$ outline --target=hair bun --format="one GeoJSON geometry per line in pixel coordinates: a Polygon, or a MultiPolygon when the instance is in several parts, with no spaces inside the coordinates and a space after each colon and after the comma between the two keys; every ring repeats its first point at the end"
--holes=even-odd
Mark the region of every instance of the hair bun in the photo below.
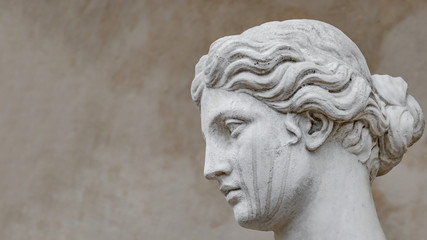
{"type": "Polygon", "coordinates": [[[382,100],[383,110],[388,120],[388,129],[383,136],[379,136],[379,145],[380,151],[379,155],[380,161],[380,167],[378,171],[378,176],[384,175],[400,162],[407,149],[421,137],[424,129],[424,120],[422,111],[418,103],[412,96],[407,93],[407,83],[400,77],[393,77],[386,75],[372,75],[372,81],[374,89],[380,99],[382,100]]]}

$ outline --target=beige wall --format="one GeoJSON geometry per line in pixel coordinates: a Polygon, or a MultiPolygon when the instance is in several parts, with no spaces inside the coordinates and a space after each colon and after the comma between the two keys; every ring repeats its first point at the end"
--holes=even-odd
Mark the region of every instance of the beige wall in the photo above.
{"type": "MultiPolygon", "coordinates": [[[[335,0],[313,1],[196,1],[100,1],[43,1],[0,1],[0,239],[104,239],[219,239],[272,239],[272,234],[242,229],[234,222],[232,213],[215,185],[202,177],[204,146],[200,131],[199,113],[191,101],[189,90],[196,62],[214,40],[225,35],[234,34],[267,21],[294,18],[312,18],[328,22],[340,28],[357,43],[366,57],[373,73],[386,73],[403,77],[409,84],[410,90],[427,113],[427,1],[345,1],[335,0]]],[[[389,239],[427,239],[427,140],[425,136],[411,149],[397,168],[374,183],[374,193],[381,222],[389,239]]]]}

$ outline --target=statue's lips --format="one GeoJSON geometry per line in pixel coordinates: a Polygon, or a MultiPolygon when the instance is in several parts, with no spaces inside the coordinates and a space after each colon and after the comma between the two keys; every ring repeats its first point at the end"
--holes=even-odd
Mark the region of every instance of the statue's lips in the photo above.
{"type": "Polygon", "coordinates": [[[231,192],[240,190],[240,188],[239,187],[229,186],[227,185],[222,186],[220,187],[220,191],[227,197],[227,195],[231,192]]]}
{"type": "Polygon", "coordinates": [[[222,186],[220,189],[220,191],[224,194],[226,199],[228,203],[232,206],[236,205],[241,199],[242,195],[241,188],[237,187],[226,186],[222,186]]]}

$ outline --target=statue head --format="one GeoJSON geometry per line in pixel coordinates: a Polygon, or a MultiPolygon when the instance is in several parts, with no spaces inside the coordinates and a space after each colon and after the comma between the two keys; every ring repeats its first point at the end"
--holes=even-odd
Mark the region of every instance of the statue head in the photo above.
{"type": "Polygon", "coordinates": [[[236,219],[242,226],[263,230],[271,230],[291,219],[303,205],[307,204],[306,193],[316,186],[316,158],[325,158],[326,150],[331,154],[344,153],[366,169],[365,181],[372,181],[377,176],[384,175],[400,162],[407,149],[422,136],[424,125],[422,111],[414,98],[407,93],[407,83],[401,78],[396,78],[385,75],[371,75],[364,57],[356,45],[342,32],[329,24],[312,20],[290,20],[282,22],[270,22],[250,29],[238,35],[224,37],[214,42],[205,56],[198,62],[191,90],[192,98],[201,109],[202,127],[206,143],[205,177],[220,182],[220,189],[234,210],[236,219]]]}

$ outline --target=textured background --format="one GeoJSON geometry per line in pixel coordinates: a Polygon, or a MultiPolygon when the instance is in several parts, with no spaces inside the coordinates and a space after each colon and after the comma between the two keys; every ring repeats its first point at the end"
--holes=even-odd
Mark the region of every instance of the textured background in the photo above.
{"type": "MultiPolygon", "coordinates": [[[[242,229],[234,221],[232,213],[215,184],[203,179],[204,143],[201,136],[199,114],[190,97],[190,87],[195,65],[201,55],[206,53],[211,42],[224,35],[237,34],[248,28],[267,21],[294,18],[312,18],[328,22],[338,27],[357,43],[366,57],[372,72],[401,76],[409,83],[410,91],[427,113],[427,1],[403,1],[399,0],[359,1],[326,0],[318,1],[199,1],[94,1],[42,1],[0,1],[0,239],[34,239],[38,240],[77,239],[101,239],[105,240],[128,239],[272,239],[272,234],[242,229]]],[[[401,164],[387,175],[376,180],[373,188],[380,220],[389,239],[427,240],[427,140],[425,136],[409,150],[401,164]]]]}

